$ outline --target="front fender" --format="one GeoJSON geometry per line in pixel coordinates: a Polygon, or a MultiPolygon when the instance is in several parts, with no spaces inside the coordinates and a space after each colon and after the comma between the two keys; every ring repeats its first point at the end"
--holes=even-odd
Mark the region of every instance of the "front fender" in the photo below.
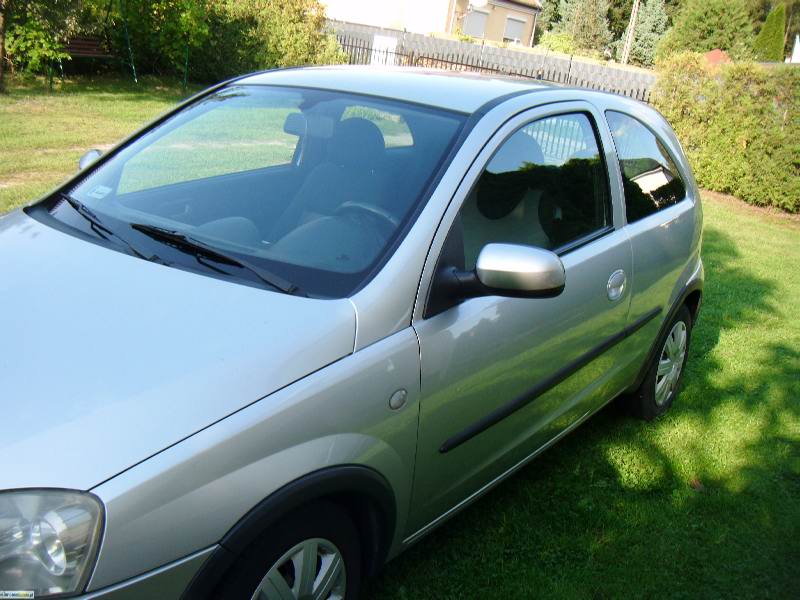
{"type": "Polygon", "coordinates": [[[413,474],[419,404],[419,348],[413,331],[409,328],[337,362],[237,412],[156,455],[92,490],[106,504],[106,528],[97,566],[87,589],[95,590],[145,572],[221,541],[237,522],[261,502],[286,485],[312,472],[338,465],[359,465],[373,470],[387,481],[394,495],[396,510],[393,545],[398,545],[405,527],[413,474]],[[406,406],[396,411],[389,408],[389,397],[400,388],[408,391],[406,406]]]}

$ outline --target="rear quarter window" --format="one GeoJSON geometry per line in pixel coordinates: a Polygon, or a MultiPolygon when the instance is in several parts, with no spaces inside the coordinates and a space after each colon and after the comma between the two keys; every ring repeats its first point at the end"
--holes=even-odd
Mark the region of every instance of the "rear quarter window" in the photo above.
{"type": "Polygon", "coordinates": [[[614,111],[607,111],[606,116],[616,147],[623,179],[626,207],[626,215],[629,223],[639,220],[682,201],[686,196],[686,186],[673,159],[662,142],[651,130],[638,120],[628,115],[614,111]]]}

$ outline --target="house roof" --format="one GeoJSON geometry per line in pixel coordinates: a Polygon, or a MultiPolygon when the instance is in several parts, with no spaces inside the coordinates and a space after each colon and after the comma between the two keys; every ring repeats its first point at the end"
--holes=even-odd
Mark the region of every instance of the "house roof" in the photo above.
{"type": "Polygon", "coordinates": [[[706,53],[705,57],[708,63],[714,65],[731,62],[730,57],[727,52],[717,48],[706,53]]]}
{"type": "Polygon", "coordinates": [[[540,0],[504,0],[511,4],[515,4],[522,5],[539,10],[542,10],[542,4],[540,0]]]}
{"type": "Polygon", "coordinates": [[[497,77],[484,74],[402,67],[381,67],[340,65],[277,70],[248,76],[238,82],[246,84],[262,84],[320,88],[385,97],[439,107],[466,113],[472,113],[486,103],[501,96],[516,92],[551,88],[547,84],[506,77],[497,77]]]}

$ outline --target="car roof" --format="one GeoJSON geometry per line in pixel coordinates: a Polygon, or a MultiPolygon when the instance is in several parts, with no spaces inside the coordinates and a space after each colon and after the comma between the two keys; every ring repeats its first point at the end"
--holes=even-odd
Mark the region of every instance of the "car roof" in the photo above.
{"type": "Polygon", "coordinates": [[[472,113],[488,102],[510,94],[552,89],[551,85],[542,82],[482,73],[449,71],[408,67],[383,67],[341,65],[282,69],[250,75],[240,79],[235,83],[305,87],[326,89],[377,96],[438,107],[465,113],[472,113]]]}

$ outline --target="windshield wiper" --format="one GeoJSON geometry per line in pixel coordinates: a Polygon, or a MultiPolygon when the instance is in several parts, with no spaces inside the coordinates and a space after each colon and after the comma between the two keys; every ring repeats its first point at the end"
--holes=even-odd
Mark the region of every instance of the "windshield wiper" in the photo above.
{"type": "Polygon", "coordinates": [[[288,294],[303,296],[307,296],[299,287],[272,273],[210,246],[181,232],[143,223],[131,223],[132,228],[150,237],[191,254],[200,262],[210,268],[228,275],[230,274],[200,260],[204,257],[219,262],[229,264],[249,271],[265,283],[278,290],[288,294]]]}
{"type": "Polygon", "coordinates": [[[108,241],[113,237],[123,244],[133,255],[146,260],[156,262],[163,262],[156,254],[149,257],[140,252],[125,239],[108,227],[93,211],[80,201],[67,194],[62,192],[60,195],[75,211],[89,223],[92,230],[100,237],[108,241]]]}

